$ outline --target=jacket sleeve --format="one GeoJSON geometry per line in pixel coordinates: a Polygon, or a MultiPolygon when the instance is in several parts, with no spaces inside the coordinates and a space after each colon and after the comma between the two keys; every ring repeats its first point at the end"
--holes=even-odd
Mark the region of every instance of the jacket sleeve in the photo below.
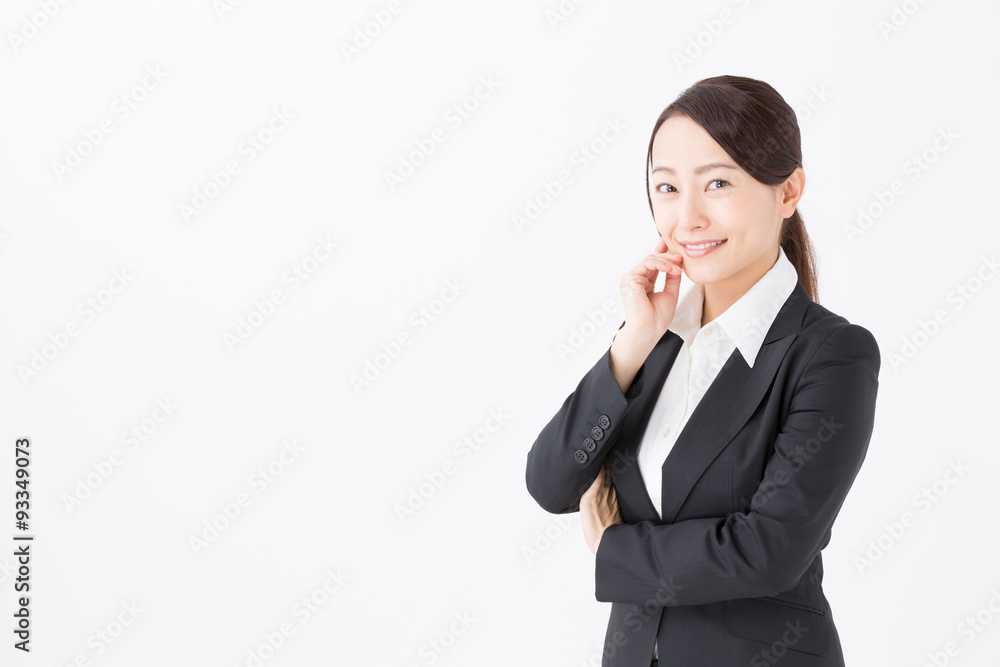
{"type": "Polygon", "coordinates": [[[556,515],[578,511],[580,498],[597,476],[603,462],[616,443],[628,411],[634,400],[642,391],[645,374],[645,363],[641,366],[627,393],[623,394],[620,385],[610,369],[610,346],[583,378],[576,388],[565,400],[559,410],[542,430],[527,454],[526,481],[528,492],[543,509],[556,515]]]}
{"type": "Polygon", "coordinates": [[[596,595],[597,601],[668,605],[694,605],[735,598],[772,596],[794,587],[829,539],[831,527],[864,460],[873,428],[880,362],[878,343],[866,328],[848,323],[833,332],[814,354],[794,387],[786,419],[778,434],[762,479],[747,509],[725,517],[694,519],[659,525],[649,521],[612,525],[605,530],[596,553],[596,595]]]}

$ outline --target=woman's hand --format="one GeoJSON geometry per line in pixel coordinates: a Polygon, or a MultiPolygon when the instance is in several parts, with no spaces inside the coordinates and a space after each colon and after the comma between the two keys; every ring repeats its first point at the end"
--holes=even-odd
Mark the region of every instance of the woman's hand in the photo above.
{"type": "Polygon", "coordinates": [[[661,236],[653,252],[621,278],[619,288],[623,299],[625,315],[625,327],[635,339],[656,342],[662,337],[673,319],[678,299],[682,272],[681,265],[683,257],[676,253],[667,253],[667,245],[661,236]],[[662,292],[654,292],[656,281],[661,270],[667,274],[662,292]]]}
{"type": "Polygon", "coordinates": [[[584,538],[591,552],[596,555],[601,538],[606,528],[611,525],[624,523],[618,507],[616,492],[612,484],[607,460],[606,458],[595,480],[581,498],[580,505],[580,513],[584,538]]]}
{"type": "Polygon", "coordinates": [[[666,332],[674,316],[678,300],[682,271],[681,267],[682,257],[674,253],[666,253],[667,245],[661,236],[653,252],[621,278],[619,285],[624,304],[625,323],[615,336],[611,349],[610,366],[623,394],[627,393],[645,360],[666,332]],[[662,292],[654,292],[656,281],[661,270],[667,274],[662,292]]]}

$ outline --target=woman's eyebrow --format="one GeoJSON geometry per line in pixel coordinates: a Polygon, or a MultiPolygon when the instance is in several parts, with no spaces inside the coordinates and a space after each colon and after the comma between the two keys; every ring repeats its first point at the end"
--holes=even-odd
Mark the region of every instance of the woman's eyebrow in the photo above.
{"type": "MultiPolygon", "coordinates": [[[[723,163],[717,162],[703,165],[694,169],[695,175],[700,175],[712,169],[719,168],[735,170],[735,166],[729,163],[723,163]]],[[[659,171],[663,171],[672,174],[676,174],[675,170],[669,167],[663,166],[658,166],[653,168],[652,173],[659,171]]]]}

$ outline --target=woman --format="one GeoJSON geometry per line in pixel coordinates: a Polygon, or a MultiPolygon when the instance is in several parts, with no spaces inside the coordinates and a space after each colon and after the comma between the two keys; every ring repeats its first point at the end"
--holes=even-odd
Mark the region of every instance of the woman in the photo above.
{"type": "Polygon", "coordinates": [[[832,526],[865,457],[873,427],[881,356],[872,333],[819,305],[809,240],[797,209],[804,185],[799,132],[794,112],[769,84],[744,77],[721,76],[698,81],[663,111],[654,127],[647,155],[647,193],[659,240],[654,250],[620,280],[625,318],[610,346],[543,429],[527,454],[526,487],[542,508],[553,513],[580,512],[585,541],[596,557],[596,599],[612,603],[602,666],[682,665],[686,667],[742,665],[844,666],[841,643],[823,587],[821,550],[830,542],[832,526]],[[695,284],[678,304],[681,272],[695,284]],[[666,273],[663,291],[653,291],[659,272],[666,273]]]}

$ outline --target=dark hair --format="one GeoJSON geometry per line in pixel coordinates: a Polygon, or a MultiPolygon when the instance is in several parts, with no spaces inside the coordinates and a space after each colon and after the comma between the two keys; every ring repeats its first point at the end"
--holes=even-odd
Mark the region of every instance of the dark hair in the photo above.
{"type": "MultiPolygon", "coordinates": [[[[646,187],[651,213],[653,209],[649,185],[649,172],[651,168],[653,140],[661,124],[672,116],[686,116],[703,128],[741,168],[756,180],[772,187],[782,184],[802,162],[800,133],[794,111],[770,85],[762,81],[739,76],[723,75],[701,80],[684,90],[659,116],[651,134],[646,164],[646,187]]],[[[811,298],[818,303],[814,253],[802,219],[796,207],[791,217],[783,220],[779,243],[798,274],[798,278],[811,298]]]]}

